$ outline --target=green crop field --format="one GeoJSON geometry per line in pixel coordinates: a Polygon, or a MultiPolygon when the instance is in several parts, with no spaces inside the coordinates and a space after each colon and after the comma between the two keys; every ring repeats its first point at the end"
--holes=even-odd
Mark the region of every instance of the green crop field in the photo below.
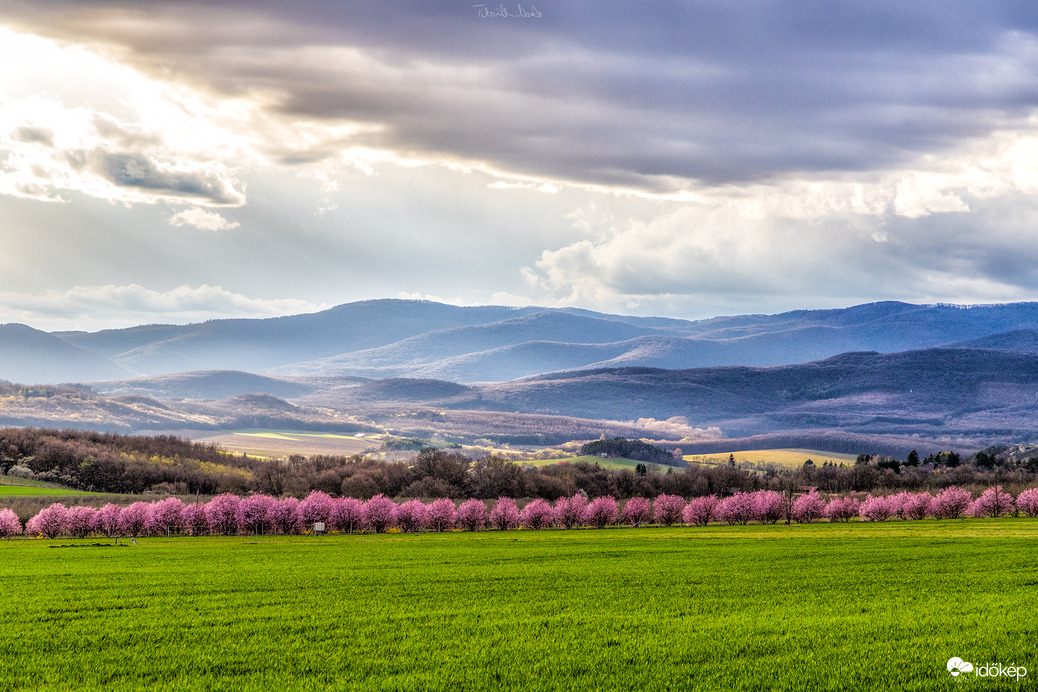
{"type": "Polygon", "coordinates": [[[90,495],[95,494],[70,489],[29,479],[6,477],[0,477],[0,498],[9,497],[29,497],[52,496],[58,497],[63,496],[90,495]]]}
{"type": "Polygon", "coordinates": [[[820,525],[266,538],[141,539],[135,547],[87,539],[0,541],[0,690],[136,689],[277,690],[329,689],[428,690],[510,689],[515,690],[950,690],[969,683],[984,689],[1014,689],[1038,673],[1038,639],[1034,638],[1033,597],[1038,580],[1038,520],[1009,520],[820,525]],[[969,674],[953,679],[944,666],[955,655],[975,664],[1022,665],[1030,670],[1021,683],[969,674]]]}
{"type": "Polygon", "coordinates": [[[558,459],[536,460],[525,460],[517,462],[524,465],[545,466],[564,463],[569,464],[581,462],[599,465],[603,468],[612,470],[621,469],[635,470],[638,464],[644,463],[647,468],[652,471],[663,472],[670,467],[663,465],[622,458],[604,458],[592,455],[584,455],[558,459]]]}

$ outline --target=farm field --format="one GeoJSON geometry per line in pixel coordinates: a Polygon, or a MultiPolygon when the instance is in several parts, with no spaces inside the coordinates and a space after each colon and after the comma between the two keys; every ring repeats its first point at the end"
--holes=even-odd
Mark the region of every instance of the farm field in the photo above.
{"type": "Polygon", "coordinates": [[[644,463],[649,470],[659,472],[664,472],[670,467],[658,464],[644,462],[623,458],[603,458],[591,455],[545,460],[520,460],[520,464],[540,467],[563,463],[573,463],[584,462],[592,464],[597,464],[603,468],[612,470],[621,469],[635,470],[638,464],[644,463]]]}
{"type": "Polygon", "coordinates": [[[746,463],[764,465],[771,463],[792,468],[800,468],[809,458],[817,466],[821,466],[823,462],[828,461],[836,464],[853,465],[856,459],[856,455],[829,452],[825,451],[800,449],[770,449],[768,450],[750,450],[701,455],[684,455],[683,459],[691,464],[712,465],[723,465],[728,463],[730,455],[734,456],[737,464],[746,463]]]}
{"type": "Polygon", "coordinates": [[[83,496],[96,494],[71,489],[30,479],[17,478],[6,476],[0,476],[0,498],[8,497],[83,496]]]}
{"type": "Polygon", "coordinates": [[[264,457],[286,457],[293,454],[308,456],[317,455],[340,455],[347,456],[363,452],[373,446],[379,446],[381,436],[368,434],[359,438],[352,434],[345,434],[265,429],[246,429],[235,431],[176,431],[178,435],[197,442],[217,444],[228,452],[264,457]]]}
{"type": "Polygon", "coordinates": [[[952,678],[945,665],[954,655],[978,665],[995,662],[1038,670],[1038,646],[1030,620],[1035,579],[1038,519],[860,524],[713,526],[702,528],[304,537],[139,539],[138,545],[117,547],[91,539],[0,541],[0,578],[6,589],[0,604],[0,690],[31,689],[382,689],[498,689],[851,690],[855,689],[948,690],[965,683],[993,690],[1027,685],[1012,679],[952,678]]]}

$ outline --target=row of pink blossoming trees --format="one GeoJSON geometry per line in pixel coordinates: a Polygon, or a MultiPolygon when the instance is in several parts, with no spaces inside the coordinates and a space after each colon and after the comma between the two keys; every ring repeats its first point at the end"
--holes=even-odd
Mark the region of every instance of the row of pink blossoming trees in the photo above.
{"type": "MultiPolygon", "coordinates": [[[[270,534],[296,534],[311,531],[316,524],[324,524],[326,530],[344,533],[372,533],[464,530],[468,531],[591,527],[689,524],[703,526],[716,522],[725,524],[772,523],[789,520],[807,524],[823,518],[831,522],[848,521],[857,516],[862,521],[941,519],[1019,515],[1038,516],[1038,488],[1027,490],[1015,498],[998,486],[987,489],[975,500],[967,490],[951,487],[938,494],[914,493],[867,497],[839,496],[826,500],[814,490],[789,501],[779,492],[764,490],[719,498],[712,495],[689,500],[664,493],[653,500],[634,496],[621,506],[611,495],[589,501],[580,494],[551,503],[537,498],[520,509],[514,499],[502,497],[489,510],[483,500],[470,499],[457,506],[452,499],[441,498],[427,504],[417,499],[400,503],[381,495],[363,501],[351,498],[333,498],[317,490],[303,500],[255,495],[243,498],[229,494],[220,495],[205,503],[186,504],[177,498],[135,503],[123,508],[110,503],[100,509],[53,504],[32,517],[23,528],[26,535],[36,537],[140,536],[270,534]]],[[[13,510],[0,510],[0,539],[23,534],[22,524],[13,510]]]]}

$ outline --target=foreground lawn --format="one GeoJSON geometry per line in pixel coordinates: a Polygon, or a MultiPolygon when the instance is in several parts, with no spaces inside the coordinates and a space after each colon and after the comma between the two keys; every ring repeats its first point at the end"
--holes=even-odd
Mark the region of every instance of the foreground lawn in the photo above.
{"type": "Polygon", "coordinates": [[[141,539],[135,547],[74,540],[0,542],[0,689],[130,689],[284,690],[308,689],[815,690],[1016,689],[1038,675],[1038,647],[1031,615],[1038,578],[1038,519],[911,523],[368,536],[141,539]],[[954,655],[971,662],[1026,666],[1029,674],[1021,681],[950,676],[944,665],[954,655]]]}

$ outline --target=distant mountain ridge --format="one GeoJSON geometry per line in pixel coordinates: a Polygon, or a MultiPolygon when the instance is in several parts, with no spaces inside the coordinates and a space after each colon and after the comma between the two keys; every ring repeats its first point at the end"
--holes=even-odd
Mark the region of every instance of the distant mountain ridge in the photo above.
{"type": "Polygon", "coordinates": [[[627,367],[682,369],[727,366],[778,366],[816,361],[846,352],[867,351],[890,353],[987,340],[982,348],[1034,351],[1037,339],[1027,333],[1038,329],[1038,302],[968,307],[881,302],[840,309],[795,311],[773,315],[739,315],[695,321],[667,318],[610,315],[582,309],[496,306],[461,307],[432,302],[387,299],[349,303],[316,313],[265,319],[216,320],[192,325],[152,325],[97,332],[31,332],[37,344],[27,350],[15,324],[0,330],[0,379],[24,382],[83,382],[199,371],[230,370],[266,375],[389,377],[432,378],[464,383],[501,382],[557,371],[627,367]]]}

